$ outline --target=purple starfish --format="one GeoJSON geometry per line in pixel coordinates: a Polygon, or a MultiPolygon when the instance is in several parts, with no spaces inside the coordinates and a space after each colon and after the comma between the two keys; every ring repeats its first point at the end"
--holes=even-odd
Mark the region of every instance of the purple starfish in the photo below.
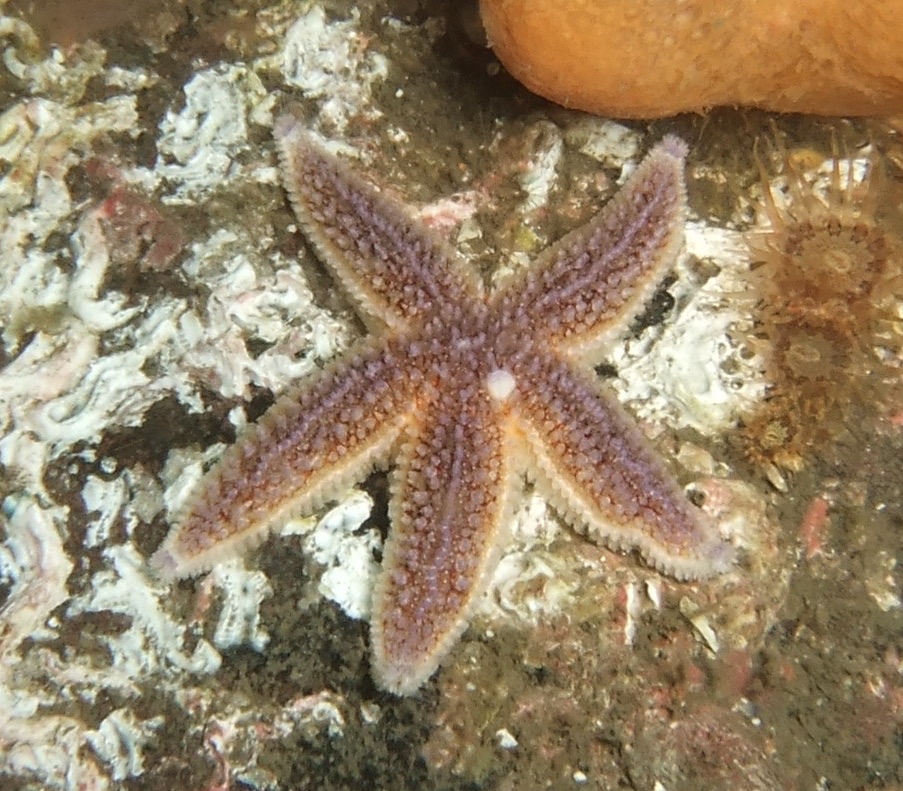
{"type": "Polygon", "coordinates": [[[646,157],[622,189],[595,218],[545,251],[533,266],[488,294],[475,272],[446,245],[330,154],[291,117],[283,117],[276,126],[287,190],[304,231],[322,259],[349,291],[374,334],[278,403],[228,451],[203,482],[153,561],[170,576],[190,574],[253,542],[290,515],[311,512],[374,469],[396,458],[391,480],[390,533],[373,599],[371,630],[374,676],[383,688],[402,695],[415,691],[433,672],[460,635],[499,558],[501,537],[523,474],[527,474],[566,519],[596,541],[621,549],[635,548],[652,565],[679,578],[701,577],[727,568],[732,554],[705,515],[685,498],[635,424],[593,374],[590,364],[640,309],[680,249],[685,208],[684,143],[668,136],[646,157]]]}

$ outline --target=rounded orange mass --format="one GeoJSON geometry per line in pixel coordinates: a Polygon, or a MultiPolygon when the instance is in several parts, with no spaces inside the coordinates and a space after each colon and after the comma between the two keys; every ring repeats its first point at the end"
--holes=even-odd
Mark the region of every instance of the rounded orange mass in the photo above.
{"type": "Polygon", "coordinates": [[[542,0],[481,0],[481,12],[491,47],[510,73],[533,91],[564,106],[617,117],[658,117],[720,105],[749,105],[779,111],[837,115],[891,115],[903,112],[903,0],[884,0],[874,3],[843,0],[542,0]]]}

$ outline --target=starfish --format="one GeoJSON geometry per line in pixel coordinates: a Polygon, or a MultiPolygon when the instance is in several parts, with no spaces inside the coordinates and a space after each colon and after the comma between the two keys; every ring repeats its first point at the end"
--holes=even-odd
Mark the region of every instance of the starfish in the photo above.
{"type": "Polygon", "coordinates": [[[489,291],[466,261],[333,155],[292,116],[284,116],[275,127],[286,188],[303,231],[322,260],[350,294],[373,333],[283,398],[223,456],[207,475],[152,561],[169,578],[197,572],[253,543],[291,515],[313,511],[379,466],[397,459],[391,475],[390,530],[372,600],[371,632],[372,672],[379,686],[396,694],[412,694],[430,677],[462,632],[497,563],[519,485],[527,475],[565,519],[596,541],[621,550],[636,549],[649,564],[680,579],[699,578],[727,569],[732,554],[702,510],[689,502],[628,414],[593,374],[591,364],[640,309],[680,250],[685,209],[685,144],[671,135],[651,150],[617,195],[593,219],[546,250],[533,265],[489,291]]]}

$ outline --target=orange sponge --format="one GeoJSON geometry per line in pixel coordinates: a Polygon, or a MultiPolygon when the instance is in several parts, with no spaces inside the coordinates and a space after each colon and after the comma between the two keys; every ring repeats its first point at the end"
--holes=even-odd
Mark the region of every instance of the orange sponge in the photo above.
{"type": "Polygon", "coordinates": [[[565,106],[618,117],[658,117],[720,105],[751,105],[773,110],[831,115],[891,115],[903,112],[903,0],[860,2],[856,0],[582,0],[481,0],[481,13],[491,46],[509,72],[533,91],[565,106]]]}

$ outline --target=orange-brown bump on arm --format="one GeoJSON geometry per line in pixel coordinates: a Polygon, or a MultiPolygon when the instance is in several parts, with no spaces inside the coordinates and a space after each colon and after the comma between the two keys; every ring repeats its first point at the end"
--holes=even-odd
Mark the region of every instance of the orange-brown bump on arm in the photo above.
{"type": "Polygon", "coordinates": [[[277,123],[274,132],[279,148],[287,192],[306,236],[313,244],[321,259],[336,275],[365,314],[364,318],[397,330],[404,330],[431,318],[439,317],[451,306],[458,307],[482,296],[482,284],[470,267],[464,266],[447,244],[424,226],[414,223],[396,203],[389,201],[329,152],[293,116],[283,116],[277,123]]]}
{"type": "Polygon", "coordinates": [[[680,579],[704,577],[727,570],[732,560],[732,551],[703,512],[690,503],[632,420],[610,394],[552,354],[535,353],[514,372],[524,386],[516,410],[523,432],[536,458],[536,470],[547,498],[578,530],[585,524],[588,536],[618,550],[636,549],[651,565],[680,579]]]}
{"type": "Polygon", "coordinates": [[[411,373],[419,362],[404,344],[397,343],[374,349],[368,347],[348,356],[344,362],[321,373],[318,379],[290,398],[283,398],[228,451],[204,479],[152,562],[165,577],[183,576],[206,568],[264,538],[267,528],[294,514],[310,511],[367,474],[386,454],[413,407],[416,379],[411,373]]]}
{"type": "Polygon", "coordinates": [[[393,474],[390,512],[392,528],[384,553],[383,568],[375,589],[371,625],[374,676],[381,687],[397,694],[413,693],[434,671],[464,629],[470,613],[497,561],[500,525],[508,518],[510,479],[506,449],[508,420],[476,376],[459,371],[458,376],[470,380],[451,391],[437,396],[411,428],[400,453],[399,465],[393,474]]]}
{"type": "Polygon", "coordinates": [[[686,144],[671,135],[653,148],[620,190],[591,221],[567,235],[542,253],[535,264],[507,284],[495,299],[508,324],[515,324],[528,316],[542,327],[541,336],[551,345],[579,356],[604,342],[610,333],[621,329],[641,309],[680,251],[686,208],[684,177],[686,144]]]}

